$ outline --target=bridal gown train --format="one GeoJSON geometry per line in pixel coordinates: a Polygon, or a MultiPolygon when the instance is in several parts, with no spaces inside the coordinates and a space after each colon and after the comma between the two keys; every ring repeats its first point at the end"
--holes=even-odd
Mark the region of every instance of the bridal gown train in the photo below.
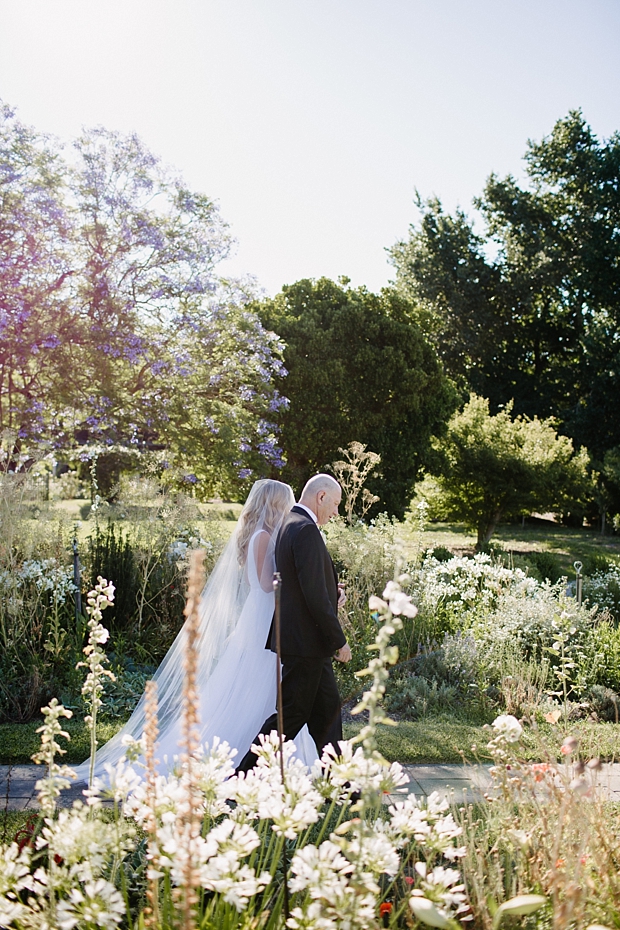
{"type": "MultiPolygon", "coordinates": [[[[216,736],[237,750],[236,762],[240,761],[248,750],[264,722],[274,712],[276,705],[276,655],[265,648],[274,610],[274,593],[262,588],[257,572],[254,551],[259,532],[253,535],[248,546],[247,571],[250,590],[235,628],[217,665],[199,694],[200,732],[200,744],[211,743],[216,736]]],[[[167,770],[173,757],[179,754],[180,722],[163,733],[155,748],[161,770],[167,770]]],[[[317,758],[316,746],[306,727],[295,737],[296,755],[310,767],[317,758]]]]}

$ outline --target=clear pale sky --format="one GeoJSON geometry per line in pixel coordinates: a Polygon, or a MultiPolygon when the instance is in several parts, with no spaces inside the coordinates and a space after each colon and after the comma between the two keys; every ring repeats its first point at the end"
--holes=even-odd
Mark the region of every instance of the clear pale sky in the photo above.
{"type": "Polygon", "coordinates": [[[393,275],[383,250],[405,235],[416,214],[412,200],[416,187],[424,198],[437,193],[448,208],[469,207],[490,172],[521,174],[526,140],[549,134],[556,119],[579,106],[596,133],[605,138],[620,128],[620,0],[0,0],[0,98],[18,108],[20,119],[67,141],[92,124],[138,133],[154,152],[182,173],[191,186],[216,199],[239,244],[224,271],[253,274],[269,294],[302,277],[346,275],[376,291],[393,275]]]}

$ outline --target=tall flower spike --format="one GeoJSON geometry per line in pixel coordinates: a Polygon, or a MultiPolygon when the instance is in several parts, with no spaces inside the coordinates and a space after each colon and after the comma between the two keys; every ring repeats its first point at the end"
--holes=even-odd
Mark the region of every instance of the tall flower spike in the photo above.
{"type": "Polygon", "coordinates": [[[195,865],[195,851],[200,831],[200,823],[197,810],[199,803],[195,769],[197,752],[199,744],[198,723],[198,696],[196,680],[197,674],[199,631],[199,603],[205,580],[204,567],[205,552],[201,549],[191,551],[187,597],[185,609],[186,622],[185,669],[183,712],[183,756],[186,786],[186,797],[183,814],[183,830],[186,840],[186,851],[182,921],[182,930],[194,930],[193,912],[198,899],[199,875],[195,865]]]}
{"type": "Polygon", "coordinates": [[[89,616],[88,626],[89,630],[88,644],[83,649],[87,661],[78,663],[76,668],[85,667],[89,670],[82,689],[82,694],[90,712],[84,719],[90,731],[91,750],[89,776],[89,790],[92,790],[93,784],[97,743],[96,733],[98,709],[104,704],[101,699],[104,689],[103,681],[105,677],[115,681],[115,675],[103,666],[109,662],[102,646],[109,639],[109,632],[102,624],[102,611],[114,603],[115,585],[98,575],[98,583],[93,590],[88,593],[86,611],[89,616]]]}
{"type": "Polygon", "coordinates": [[[145,714],[146,718],[145,735],[146,795],[146,804],[150,812],[146,827],[148,838],[148,850],[147,889],[146,893],[147,903],[145,910],[145,928],[156,928],[160,925],[159,912],[159,895],[158,880],[156,876],[159,864],[158,859],[157,826],[155,813],[156,799],[156,761],[154,755],[155,745],[158,737],[157,694],[157,683],[151,680],[146,683],[145,694],[145,714]]]}

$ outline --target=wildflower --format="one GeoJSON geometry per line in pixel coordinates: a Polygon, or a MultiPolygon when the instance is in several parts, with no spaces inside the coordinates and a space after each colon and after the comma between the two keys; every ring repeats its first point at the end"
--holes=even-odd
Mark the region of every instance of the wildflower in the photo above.
{"type": "Polygon", "coordinates": [[[560,752],[564,755],[570,755],[577,749],[578,745],[578,740],[571,736],[565,737],[565,740],[560,748],[560,752]]]}
{"type": "MultiPolygon", "coordinates": [[[[407,617],[412,618],[417,615],[417,607],[411,603],[411,597],[403,593],[398,582],[389,581],[386,586],[383,592],[383,597],[388,602],[390,611],[395,615],[403,615],[407,617]]],[[[377,607],[373,608],[369,601],[369,609],[380,609],[377,607]]]]}
{"type": "Polygon", "coordinates": [[[337,798],[343,801],[356,792],[365,792],[392,794],[400,787],[409,782],[409,778],[398,762],[390,764],[383,760],[368,758],[361,746],[355,749],[351,741],[340,741],[337,750],[330,745],[324,750],[321,760],[315,764],[314,773],[318,787],[326,797],[337,798]]]}
{"type": "Polygon", "coordinates": [[[58,906],[58,923],[60,930],[71,930],[78,926],[93,926],[103,928],[103,930],[113,930],[121,921],[125,913],[125,905],[121,895],[110,882],[100,879],[95,882],[86,883],[83,890],[75,887],[70,891],[68,899],[61,901],[58,906]]]}
{"type": "Polygon", "coordinates": [[[531,771],[533,775],[536,782],[542,782],[549,771],[553,772],[554,770],[549,763],[535,763],[531,765],[531,771]]]}
{"type": "Polygon", "coordinates": [[[494,720],[492,725],[497,732],[498,736],[503,737],[509,743],[518,742],[522,735],[523,729],[518,720],[512,715],[500,715],[494,720]]]}

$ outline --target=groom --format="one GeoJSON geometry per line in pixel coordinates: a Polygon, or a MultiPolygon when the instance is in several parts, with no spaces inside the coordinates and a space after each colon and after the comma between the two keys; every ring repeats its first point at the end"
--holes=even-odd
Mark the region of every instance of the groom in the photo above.
{"type": "MultiPolygon", "coordinates": [[[[346,599],[319,528],[337,514],[342,492],[339,483],[330,475],[318,474],[308,481],[298,502],[284,520],[276,544],[276,566],[281,576],[281,615],[282,699],[284,738],[292,740],[306,724],[320,755],[325,745],[343,739],[339,694],[331,662],[332,656],[343,663],[351,660],[351,652],[339,622],[337,612],[346,599]]],[[[251,749],[239,764],[238,771],[248,771],[258,759],[251,749]]],[[[277,713],[273,713],[265,722],[260,732],[266,734],[277,728],[277,713]]],[[[275,652],[275,630],[273,622],[266,646],[275,652]]]]}

